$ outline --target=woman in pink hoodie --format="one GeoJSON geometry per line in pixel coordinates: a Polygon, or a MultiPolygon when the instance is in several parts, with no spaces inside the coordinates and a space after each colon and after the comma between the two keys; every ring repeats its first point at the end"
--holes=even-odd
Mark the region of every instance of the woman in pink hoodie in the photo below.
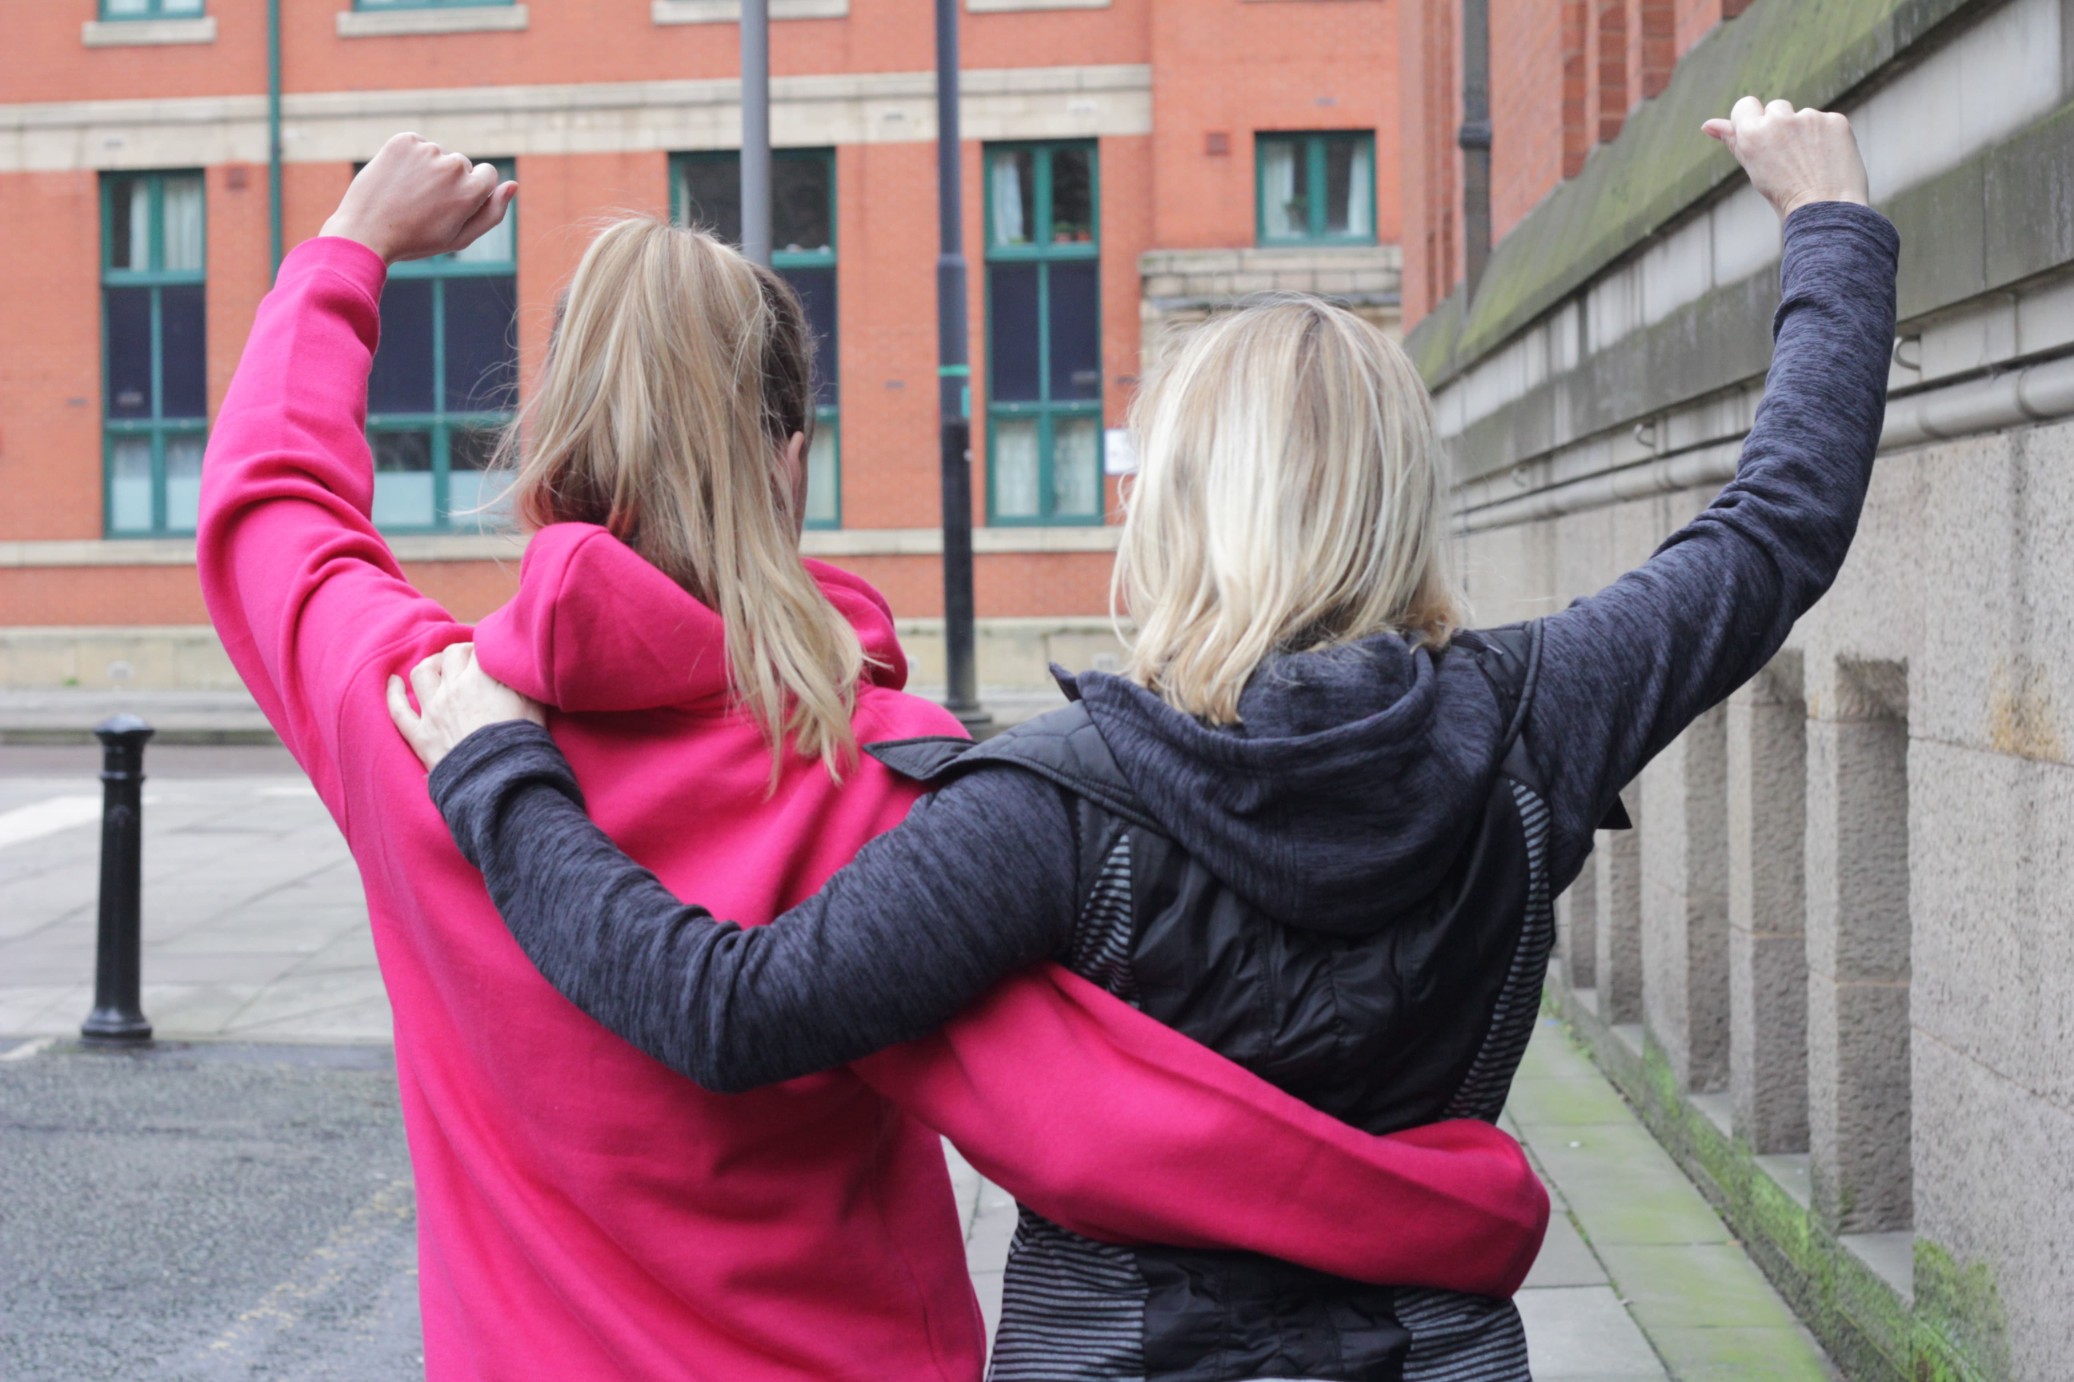
{"type": "Polygon", "coordinates": [[[486,669],[543,704],[601,827],[667,884],[686,879],[745,923],[767,920],[808,897],[865,842],[902,819],[916,791],[854,746],[957,731],[939,708],[900,692],[906,669],[884,601],[861,580],[797,556],[801,451],[811,422],[808,330],[783,283],[703,236],[641,220],[604,231],[578,268],[527,418],[527,466],[516,498],[532,532],[516,598],[471,630],[413,587],[374,526],[365,394],[388,263],[460,249],[501,219],[516,187],[416,136],[398,135],[358,176],[323,234],[287,256],[218,417],[206,462],[198,561],[213,620],[241,674],[339,822],[359,864],[394,1020],[399,1085],[417,1185],[426,1363],[433,1378],[977,1379],[985,1347],[938,1135],[1048,1218],[1099,1238],[1261,1251],[1344,1276],[1509,1294],[1537,1252],[1548,1203],[1515,1143],[1483,1123],[1447,1123],[1384,1139],[1358,1134],[1053,966],[1020,972],[937,1034],[834,1071],[736,1098],[708,1094],[599,1027],[551,989],[515,945],[424,793],[418,763],[390,726],[384,683],[435,651],[472,639],[486,669]]]}

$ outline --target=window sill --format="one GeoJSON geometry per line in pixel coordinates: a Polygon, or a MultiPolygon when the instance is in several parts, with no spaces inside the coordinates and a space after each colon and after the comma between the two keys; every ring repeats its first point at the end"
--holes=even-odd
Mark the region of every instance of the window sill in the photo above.
{"type": "Polygon", "coordinates": [[[343,10],[337,14],[337,34],[343,38],[353,38],[493,31],[522,31],[528,28],[528,6],[524,3],[507,5],[481,5],[369,11],[343,10]]]}
{"type": "Polygon", "coordinates": [[[82,44],[89,48],[194,44],[214,43],[217,36],[217,20],[213,15],[195,18],[86,21],[82,26],[82,44]]]}
{"type": "MultiPolygon", "coordinates": [[[[740,0],[651,0],[651,18],[654,25],[671,25],[739,22],[741,9],[740,0]]],[[[769,0],[769,15],[772,20],[790,20],[847,17],[850,9],[849,0],[769,0]]]]}
{"type": "Polygon", "coordinates": [[[966,0],[967,12],[976,13],[1109,8],[1113,0],[966,0]]]}

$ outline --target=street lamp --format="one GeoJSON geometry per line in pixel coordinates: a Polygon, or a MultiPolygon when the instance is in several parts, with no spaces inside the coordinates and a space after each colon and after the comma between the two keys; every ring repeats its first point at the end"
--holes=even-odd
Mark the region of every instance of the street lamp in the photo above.
{"type": "Polygon", "coordinates": [[[769,99],[769,25],[768,0],[742,0],[740,26],[742,136],[739,162],[742,247],[745,256],[763,267],[772,265],[770,104],[769,99]]]}

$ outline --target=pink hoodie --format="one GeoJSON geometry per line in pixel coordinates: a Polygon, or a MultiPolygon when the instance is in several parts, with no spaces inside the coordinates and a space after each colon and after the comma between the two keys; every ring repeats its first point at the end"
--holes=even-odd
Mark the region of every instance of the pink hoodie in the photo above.
{"type": "MultiPolygon", "coordinates": [[[[937,1133],[952,1137],[980,1168],[1056,1221],[1108,1239],[1251,1248],[1364,1279],[1510,1294],[1538,1251],[1548,1200],[1514,1142],[1473,1122],[1374,1139],[1339,1124],[1056,968],[1012,978],[939,1034],[845,1068],[740,1097],[712,1096],[621,1042],[561,998],[519,952],[428,799],[422,771],[386,717],[385,678],[471,632],[408,584],[370,519],[373,478],[363,419],[384,267],[355,242],[319,238],[291,253],[265,302],[208,448],[199,565],[213,619],[240,672],[344,831],[363,874],[378,957],[393,1006],[400,1092],[417,1183],[427,1372],[434,1378],[978,1379],[984,1343],[937,1133]]],[[[560,524],[533,537],[517,598],[472,632],[487,670],[557,710],[550,721],[601,826],[668,886],[744,923],[763,922],[809,895],[864,842],[902,818],[914,790],[867,757],[839,789],[818,765],[789,754],[775,794],[761,734],[729,701],[719,618],[602,529],[560,524]]],[[[856,577],[813,563],[814,577],[886,668],[861,690],[855,724],[862,741],[958,731],[944,711],[899,692],[906,670],[884,601],[856,577]]]]}

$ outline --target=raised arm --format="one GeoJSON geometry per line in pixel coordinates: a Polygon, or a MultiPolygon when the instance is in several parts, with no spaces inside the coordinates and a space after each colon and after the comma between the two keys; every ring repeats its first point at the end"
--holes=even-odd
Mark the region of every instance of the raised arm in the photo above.
{"type": "Polygon", "coordinates": [[[1727,140],[1784,219],[1782,298],[1774,323],[1776,345],[1763,399],[1733,480],[1698,518],[1670,537],[1647,563],[1600,592],[1545,620],[1538,686],[1525,735],[1548,783],[1557,832],[1556,881],[1566,884],[1589,848],[1590,835],[1628,781],[1701,712],[1723,699],[1775,655],[1795,622],[1833,583],[1855,533],[1882,425],[1895,310],[1896,231],[1865,203],[1864,172],[1843,117],[1746,100],[1730,122],[1710,122],[1709,132],[1727,140]]]}
{"type": "Polygon", "coordinates": [[[469,736],[436,768],[432,791],[522,947],[562,993],[623,1038],[711,1088],[738,1089],[866,1056],[851,1068],[919,1119],[954,1140],[981,1169],[1042,1214],[1092,1237],[1252,1250],[1355,1279],[1508,1295],[1537,1254],[1547,1215],[1547,1196],[1514,1141],[1489,1125],[1457,1121],[1378,1139],[1339,1123],[1055,966],[1024,967],[1061,946],[1072,927],[1074,836],[1064,804],[1051,786],[1016,771],[974,775],[921,802],[904,825],[869,845],[818,897],[766,927],[740,929],[679,902],[587,820],[573,775],[543,729],[514,721],[469,736]]]}
{"type": "Polygon", "coordinates": [[[361,172],[322,236],[297,248],[283,263],[275,288],[261,304],[242,360],[216,421],[205,461],[198,547],[199,574],[212,620],[243,680],[336,811],[337,707],[359,670],[386,653],[403,662],[438,642],[466,635],[439,606],[410,587],[372,521],[373,469],[364,433],[367,378],[378,335],[378,305],[389,262],[464,246],[502,217],[513,187],[414,136],[399,135],[361,172]]]}

